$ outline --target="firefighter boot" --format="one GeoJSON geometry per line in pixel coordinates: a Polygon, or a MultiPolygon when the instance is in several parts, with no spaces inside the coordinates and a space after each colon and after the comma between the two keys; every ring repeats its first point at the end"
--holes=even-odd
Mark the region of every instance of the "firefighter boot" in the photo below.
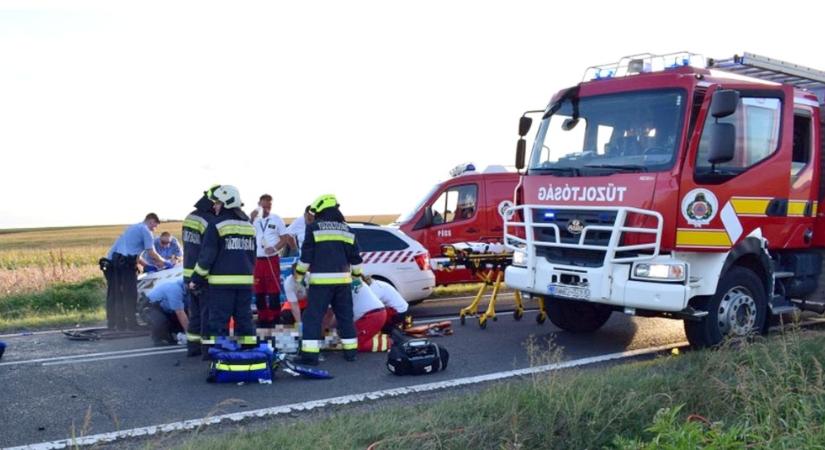
{"type": "Polygon", "coordinates": [[[356,361],[357,357],[357,351],[358,350],[354,349],[343,350],[345,360],[349,362],[351,362],[356,361]]]}
{"type": "Polygon", "coordinates": [[[306,365],[317,366],[319,363],[319,354],[317,353],[307,352],[301,351],[299,355],[296,359],[295,362],[299,364],[306,365]]]}

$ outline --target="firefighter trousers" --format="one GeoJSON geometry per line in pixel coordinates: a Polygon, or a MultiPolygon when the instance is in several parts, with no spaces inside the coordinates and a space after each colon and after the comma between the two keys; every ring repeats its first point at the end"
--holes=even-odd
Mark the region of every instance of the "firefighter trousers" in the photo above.
{"type": "Polygon", "coordinates": [[[209,339],[204,341],[204,344],[213,344],[216,337],[229,337],[229,319],[234,317],[234,333],[241,345],[255,345],[257,341],[256,330],[252,318],[251,304],[252,292],[251,287],[239,288],[218,288],[211,286],[206,290],[206,307],[208,311],[207,334],[209,339]]]}
{"type": "Polygon", "coordinates": [[[205,289],[196,293],[190,290],[190,299],[188,311],[189,325],[186,331],[187,335],[187,343],[200,344],[203,337],[208,336],[206,326],[208,319],[208,310],[204,302],[206,291],[205,289]]]}
{"type": "Polygon", "coordinates": [[[335,285],[310,285],[308,292],[308,304],[303,316],[303,330],[302,351],[306,353],[318,353],[323,336],[322,322],[327,309],[331,306],[336,317],[338,334],[341,339],[344,350],[357,350],[357,340],[355,327],[353,319],[353,306],[351,284],[337,284],[335,285]]]}

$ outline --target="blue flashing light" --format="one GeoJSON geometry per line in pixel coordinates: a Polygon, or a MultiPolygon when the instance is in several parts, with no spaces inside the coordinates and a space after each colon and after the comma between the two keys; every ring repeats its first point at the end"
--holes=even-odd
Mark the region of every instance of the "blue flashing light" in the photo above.
{"type": "Polygon", "coordinates": [[[550,220],[554,219],[556,215],[555,212],[551,211],[546,211],[544,214],[544,218],[548,220],[550,220]]]}
{"type": "Polygon", "coordinates": [[[605,222],[613,220],[613,215],[610,213],[600,213],[599,216],[599,220],[605,222]]]}

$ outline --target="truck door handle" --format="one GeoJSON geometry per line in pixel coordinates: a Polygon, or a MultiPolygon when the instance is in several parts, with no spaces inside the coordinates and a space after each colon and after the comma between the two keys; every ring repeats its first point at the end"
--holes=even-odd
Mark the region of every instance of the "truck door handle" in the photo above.
{"type": "Polygon", "coordinates": [[[480,231],[476,228],[472,227],[468,228],[465,231],[469,233],[475,233],[480,231]]]}

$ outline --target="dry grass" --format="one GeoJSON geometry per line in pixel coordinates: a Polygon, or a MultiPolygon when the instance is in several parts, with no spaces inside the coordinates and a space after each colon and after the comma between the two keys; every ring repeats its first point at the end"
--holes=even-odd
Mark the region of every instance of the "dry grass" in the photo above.
{"type": "Polygon", "coordinates": [[[58,266],[47,267],[27,267],[16,269],[0,269],[0,298],[11,295],[39,292],[57,283],[75,283],[103,276],[97,265],[71,266],[58,266]]]}

